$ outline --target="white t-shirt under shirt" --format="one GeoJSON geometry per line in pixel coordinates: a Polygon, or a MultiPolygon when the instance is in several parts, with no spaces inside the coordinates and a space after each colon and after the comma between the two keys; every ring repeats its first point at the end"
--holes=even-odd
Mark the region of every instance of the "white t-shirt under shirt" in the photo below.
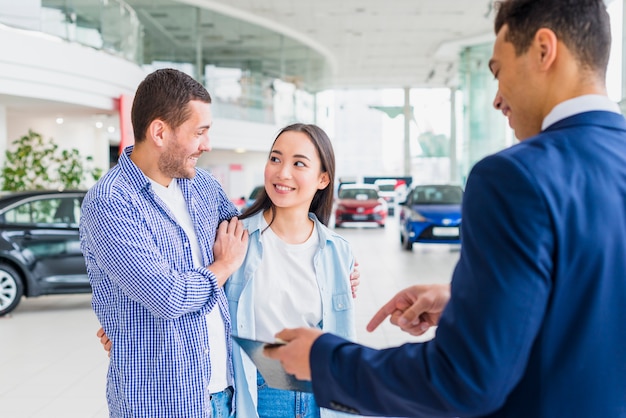
{"type": "MultiPolygon", "coordinates": [[[[208,333],[210,337],[210,351],[211,373],[209,388],[210,393],[215,393],[220,392],[230,385],[230,378],[227,365],[227,348],[225,330],[225,324],[218,306],[216,305],[206,317],[208,329],[208,333]]],[[[178,185],[176,179],[173,179],[167,188],[151,180],[152,185],[155,192],[163,201],[168,207],[179,224],[188,236],[191,247],[194,267],[203,267],[201,253],[197,238],[190,215],[187,208],[182,191],[178,185]]]]}
{"type": "Polygon", "coordinates": [[[260,239],[263,250],[261,262],[255,274],[253,283],[254,287],[254,296],[256,339],[273,342],[275,334],[284,328],[305,327],[316,327],[322,319],[322,301],[315,273],[313,258],[319,245],[319,237],[315,227],[309,239],[301,244],[289,244],[284,242],[272,231],[271,227],[263,230],[260,239]]]}

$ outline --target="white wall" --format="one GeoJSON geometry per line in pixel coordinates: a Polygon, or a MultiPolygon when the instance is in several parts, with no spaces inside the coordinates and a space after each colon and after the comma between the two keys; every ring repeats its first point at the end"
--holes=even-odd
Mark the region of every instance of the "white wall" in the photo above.
{"type": "Polygon", "coordinates": [[[41,0],[22,0],[18,1],[12,0],[0,0],[0,13],[3,21],[15,26],[37,30],[40,24],[39,18],[41,7],[41,0]]]}
{"type": "MultiPolygon", "coordinates": [[[[115,126],[116,132],[112,135],[119,135],[118,98],[124,94],[132,96],[137,86],[146,75],[145,71],[135,64],[125,60],[97,50],[61,40],[38,32],[21,30],[0,25],[0,43],[2,50],[0,57],[0,104],[5,110],[4,124],[0,118],[0,141],[4,137],[1,148],[25,134],[31,129],[41,134],[46,138],[53,138],[61,148],[77,148],[84,155],[93,155],[98,168],[109,169],[109,140],[111,135],[106,131],[107,125],[100,129],[95,128],[95,122],[104,118],[115,126]],[[56,123],[56,116],[62,116],[65,120],[61,126],[56,123]],[[54,103],[58,103],[56,113],[54,103]]],[[[0,165],[4,160],[4,151],[0,155],[0,165]]]]}
{"type": "Polygon", "coordinates": [[[270,147],[279,131],[282,126],[251,122],[242,120],[215,118],[209,134],[212,148],[216,150],[221,149],[226,150],[243,149],[247,151],[258,151],[269,152],[270,147]]]}
{"type": "Polygon", "coordinates": [[[205,153],[198,163],[199,167],[208,168],[220,182],[230,198],[237,198],[243,196],[248,196],[254,187],[263,183],[263,174],[266,161],[272,144],[281,127],[272,125],[238,120],[216,118],[213,122],[210,132],[210,140],[212,151],[205,153]],[[234,152],[240,150],[246,152],[234,152]]]}
{"type": "Polygon", "coordinates": [[[133,94],[137,85],[145,76],[145,71],[135,64],[120,58],[78,44],[66,42],[39,32],[19,30],[0,25],[0,43],[2,50],[0,57],[0,94],[56,101],[86,106],[91,108],[111,111],[116,110],[116,99],[123,94],[133,94]]]}
{"type": "Polygon", "coordinates": [[[8,140],[7,135],[7,130],[6,128],[7,124],[6,107],[0,104],[0,161],[3,161],[6,149],[7,141],[8,140]]]}
{"type": "Polygon", "coordinates": [[[269,152],[271,143],[269,143],[266,150],[253,152],[238,153],[228,150],[213,150],[204,154],[199,161],[198,166],[209,170],[220,182],[230,198],[238,198],[244,196],[248,196],[253,188],[257,185],[263,184],[264,178],[264,168],[269,152]]]}

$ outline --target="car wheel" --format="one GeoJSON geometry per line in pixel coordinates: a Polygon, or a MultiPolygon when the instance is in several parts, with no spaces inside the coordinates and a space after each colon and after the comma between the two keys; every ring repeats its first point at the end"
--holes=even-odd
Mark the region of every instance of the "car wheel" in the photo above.
{"type": "Polygon", "coordinates": [[[16,308],[20,301],[23,294],[23,284],[20,275],[10,266],[6,264],[0,263],[0,316],[7,314],[16,308]]]}
{"type": "Polygon", "coordinates": [[[413,244],[409,238],[404,236],[403,234],[400,234],[400,239],[402,246],[403,249],[409,251],[411,251],[413,247],[413,244]]]}

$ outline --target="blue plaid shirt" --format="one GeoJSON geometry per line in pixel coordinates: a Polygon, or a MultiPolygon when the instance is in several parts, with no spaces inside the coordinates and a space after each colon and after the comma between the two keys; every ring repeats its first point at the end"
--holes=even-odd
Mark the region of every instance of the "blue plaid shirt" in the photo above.
{"type": "MultiPolygon", "coordinates": [[[[231,326],[227,301],[212,272],[205,268],[194,268],[189,239],[168,208],[155,194],[149,180],[129,158],[131,146],[120,156],[119,163],[90,189],[83,203],[80,230],[81,244],[93,293],[92,306],[107,335],[113,343],[107,379],[107,399],[111,417],[211,417],[208,387],[211,371],[209,352],[210,343],[205,316],[217,305],[225,321],[229,369],[232,376],[232,344],[230,336],[231,326]]],[[[215,178],[198,168],[194,179],[178,179],[196,232],[205,267],[213,263],[213,245],[218,223],[239,214],[215,178]]]]}

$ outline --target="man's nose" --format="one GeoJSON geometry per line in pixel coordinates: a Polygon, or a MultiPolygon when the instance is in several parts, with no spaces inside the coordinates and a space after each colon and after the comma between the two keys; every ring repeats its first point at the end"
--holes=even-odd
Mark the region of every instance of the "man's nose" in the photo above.
{"type": "Polygon", "coordinates": [[[502,97],[498,91],[495,96],[493,103],[493,107],[498,110],[500,110],[502,105],[503,100],[502,97]]]}
{"type": "Polygon", "coordinates": [[[199,149],[203,152],[207,152],[211,151],[210,141],[209,136],[208,134],[202,136],[202,140],[201,140],[199,149]]]}

